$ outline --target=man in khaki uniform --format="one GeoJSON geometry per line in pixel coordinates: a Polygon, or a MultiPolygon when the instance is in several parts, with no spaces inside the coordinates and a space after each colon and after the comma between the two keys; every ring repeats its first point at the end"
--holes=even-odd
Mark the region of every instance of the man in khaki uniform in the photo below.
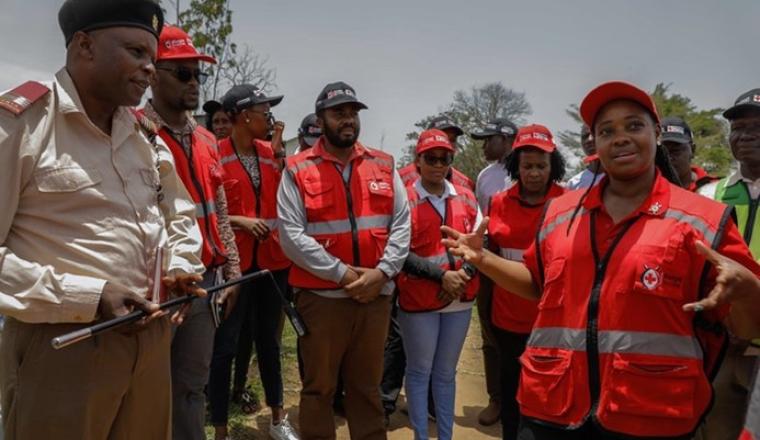
{"type": "Polygon", "coordinates": [[[199,257],[201,239],[194,217],[194,207],[177,177],[167,147],[149,142],[128,106],[138,104],[153,73],[157,37],[164,20],[156,3],[148,0],[66,0],[58,16],[67,43],[66,65],[49,84],[27,82],[0,97],[0,189],[0,312],[8,317],[0,346],[0,389],[6,440],[59,439],[95,440],[118,439],[169,439],[171,434],[170,353],[170,323],[147,298],[151,279],[157,267],[157,249],[163,246],[168,276],[164,284],[171,290],[202,295],[206,292],[194,285],[203,269],[199,257]],[[50,339],[93,322],[120,316],[135,308],[151,313],[150,318],[130,328],[109,332],[58,351],[51,348],[50,339]]]}

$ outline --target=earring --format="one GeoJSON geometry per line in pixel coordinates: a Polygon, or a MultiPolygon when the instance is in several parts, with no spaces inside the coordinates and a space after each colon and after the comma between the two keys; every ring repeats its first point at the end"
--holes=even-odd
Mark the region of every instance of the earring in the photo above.
{"type": "Polygon", "coordinates": [[[245,121],[246,123],[250,123],[251,122],[249,118],[246,118],[245,121]]]}

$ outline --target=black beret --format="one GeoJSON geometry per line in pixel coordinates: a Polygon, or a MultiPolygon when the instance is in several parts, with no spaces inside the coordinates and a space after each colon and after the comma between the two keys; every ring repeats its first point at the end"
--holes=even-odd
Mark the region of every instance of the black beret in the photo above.
{"type": "Polygon", "coordinates": [[[60,27],[64,35],[67,47],[77,30],[84,32],[111,27],[136,27],[144,29],[152,34],[158,39],[164,23],[163,11],[155,0],[66,0],[59,11],[58,18],[60,27]]]}

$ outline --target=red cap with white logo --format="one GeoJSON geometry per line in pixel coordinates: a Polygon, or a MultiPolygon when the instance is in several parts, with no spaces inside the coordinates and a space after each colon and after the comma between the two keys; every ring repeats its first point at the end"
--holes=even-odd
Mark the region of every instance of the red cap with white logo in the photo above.
{"type": "Polygon", "coordinates": [[[206,54],[199,53],[194,46],[192,40],[187,33],[178,27],[170,25],[165,25],[159,37],[157,52],[157,61],[168,61],[197,60],[215,64],[217,63],[216,59],[206,54]]]}
{"type": "Polygon", "coordinates": [[[438,148],[447,150],[453,153],[455,150],[451,144],[446,133],[438,129],[429,129],[422,132],[419,137],[416,147],[416,154],[418,155],[423,153],[426,151],[438,148]]]}
{"type": "Polygon", "coordinates": [[[556,148],[552,134],[548,128],[539,124],[534,124],[522,127],[518,130],[512,150],[515,151],[521,148],[533,147],[548,153],[552,153],[556,148]]]}

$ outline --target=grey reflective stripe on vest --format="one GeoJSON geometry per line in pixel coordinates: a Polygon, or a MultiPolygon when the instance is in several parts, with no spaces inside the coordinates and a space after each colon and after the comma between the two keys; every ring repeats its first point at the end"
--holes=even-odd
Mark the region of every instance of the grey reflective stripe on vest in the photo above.
{"type": "Polygon", "coordinates": [[[238,159],[236,155],[229,155],[221,158],[220,161],[221,164],[224,165],[231,162],[238,160],[238,159]]]}
{"type": "MultiPolygon", "coordinates": [[[[703,355],[701,347],[696,337],[652,332],[624,331],[617,330],[607,331],[598,331],[598,344],[600,353],[623,353],[678,357],[694,359],[702,359],[703,355]]],[[[528,346],[546,348],[557,348],[578,351],[586,351],[586,329],[571,329],[559,327],[548,327],[546,328],[535,328],[530,335],[528,346]]]]}
{"type": "Polygon", "coordinates": [[[524,260],[523,256],[525,251],[523,249],[511,248],[499,248],[499,252],[501,257],[512,261],[523,262],[524,260]]]}
{"type": "Polygon", "coordinates": [[[289,171],[294,174],[303,169],[307,168],[311,166],[317,166],[323,161],[321,157],[317,157],[313,159],[309,159],[298,162],[289,168],[289,171]]]}
{"type": "Polygon", "coordinates": [[[195,203],[196,217],[199,218],[203,218],[205,214],[209,215],[216,214],[215,202],[211,201],[206,201],[206,212],[204,212],[204,207],[202,203],[195,203]]]}
{"type": "Polygon", "coordinates": [[[388,168],[393,168],[393,164],[392,160],[389,160],[384,158],[368,156],[364,160],[372,161],[376,163],[381,166],[384,166],[388,168]]]}
{"type": "MultiPolygon", "coordinates": [[[[308,235],[321,235],[346,233],[351,232],[351,224],[349,219],[343,220],[336,220],[321,222],[308,222],[305,230],[308,235]]],[[[356,217],[357,230],[363,230],[381,228],[388,228],[392,218],[390,215],[379,215],[375,216],[356,217]]]]}
{"type": "MultiPolygon", "coordinates": [[[[538,236],[539,242],[543,242],[543,241],[554,229],[563,224],[569,221],[573,215],[574,208],[565,213],[557,216],[550,222],[545,224],[541,229],[538,236]]],[[[585,208],[581,207],[577,213],[577,217],[581,217],[588,212],[585,208]]]]}
{"type": "Polygon", "coordinates": [[[705,240],[708,245],[712,243],[717,232],[700,218],[673,208],[669,208],[663,217],[676,220],[680,222],[686,223],[701,233],[705,238],[705,240]]]}
{"type": "Polygon", "coordinates": [[[464,195],[459,194],[452,198],[455,199],[459,201],[461,201],[468,205],[473,209],[477,209],[478,207],[477,202],[464,195]]]}
{"type": "Polygon", "coordinates": [[[261,158],[260,156],[259,161],[261,164],[265,164],[275,168],[279,167],[278,166],[278,164],[274,161],[270,159],[266,158],[261,158]]]}

